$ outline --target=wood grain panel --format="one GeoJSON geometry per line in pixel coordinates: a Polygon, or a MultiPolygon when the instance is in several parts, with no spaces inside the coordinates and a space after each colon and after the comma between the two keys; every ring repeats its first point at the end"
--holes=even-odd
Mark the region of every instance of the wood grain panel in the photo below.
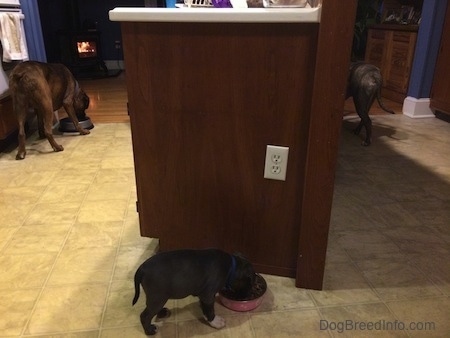
{"type": "Polygon", "coordinates": [[[301,213],[299,209],[302,196],[318,24],[254,24],[122,23],[122,28],[133,139],[142,236],[159,237],[161,250],[166,250],[184,247],[218,247],[231,252],[240,251],[250,258],[259,271],[295,277],[299,230],[301,213]],[[274,181],[262,178],[266,144],[284,145],[290,148],[286,182],[274,181]]]}
{"type": "Polygon", "coordinates": [[[302,213],[300,230],[296,285],[300,287],[315,289],[322,289],[332,200],[333,196],[336,164],[338,152],[339,138],[342,122],[342,116],[350,55],[351,46],[357,1],[346,1],[345,9],[340,1],[328,1],[324,2],[319,33],[316,60],[317,60],[314,80],[311,113],[310,130],[306,163],[305,182],[301,206],[302,213]]]}
{"type": "Polygon", "coordinates": [[[440,111],[447,114],[450,114],[450,78],[449,80],[450,69],[450,5],[447,5],[446,16],[442,32],[441,45],[436,64],[434,76],[431,93],[431,107],[436,110],[440,111]]]}

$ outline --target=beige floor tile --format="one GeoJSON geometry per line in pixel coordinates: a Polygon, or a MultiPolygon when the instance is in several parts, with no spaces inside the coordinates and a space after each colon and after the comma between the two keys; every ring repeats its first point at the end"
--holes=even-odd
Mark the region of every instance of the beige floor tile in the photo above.
{"type": "Polygon", "coordinates": [[[87,223],[93,221],[102,222],[123,221],[127,210],[127,200],[119,200],[109,199],[111,200],[99,201],[84,201],[81,206],[80,211],[78,217],[78,222],[83,223],[87,223]]]}
{"type": "Polygon", "coordinates": [[[405,254],[410,255],[416,254],[429,255],[430,257],[437,256],[446,257],[450,257],[450,251],[448,243],[432,243],[420,241],[414,241],[406,239],[396,239],[395,242],[396,244],[405,254]]]}
{"type": "Polygon", "coordinates": [[[119,169],[132,168],[134,167],[133,157],[123,158],[123,156],[112,156],[110,157],[106,156],[103,160],[101,166],[102,169],[121,168],[119,169]]]}
{"type": "Polygon", "coordinates": [[[413,227],[415,226],[399,226],[397,227],[383,230],[383,234],[387,236],[392,240],[397,241],[404,241],[420,243],[425,243],[433,247],[436,244],[445,244],[445,241],[434,232],[431,227],[427,226],[413,227]]]}
{"type": "Polygon", "coordinates": [[[0,291],[0,336],[4,337],[7,336],[20,336],[36,301],[40,292],[40,289],[28,289],[24,290],[4,290],[0,291]]]}
{"type": "Polygon", "coordinates": [[[136,246],[138,247],[130,246],[121,246],[118,255],[116,263],[116,267],[114,273],[113,280],[132,280],[137,269],[142,263],[150,257],[155,254],[157,247],[156,241],[154,241],[148,246],[136,246]]]}
{"type": "MultiPolygon", "coordinates": [[[[145,334],[141,325],[137,326],[129,327],[122,327],[106,329],[102,330],[100,337],[103,338],[140,338],[149,337],[145,335],[145,334]]],[[[176,324],[172,322],[161,322],[156,324],[158,331],[154,337],[168,338],[172,338],[177,337],[177,331],[176,324]]]]}
{"type": "Polygon", "coordinates": [[[448,296],[450,296],[450,258],[448,257],[446,258],[440,255],[430,257],[419,255],[411,259],[411,264],[413,264],[429,278],[439,290],[448,296]]]}
{"type": "Polygon", "coordinates": [[[40,226],[48,224],[60,224],[73,223],[80,208],[80,203],[76,202],[62,202],[57,203],[42,203],[36,204],[33,210],[29,214],[24,224],[25,225],[30,225],[40,226]]]}
{"type": "Polygon", "coordinates": [[[116,248],[112,247],[104,248],[82,248],[75,250],[63,250],[57,260],[48,281],[48,285],[79,285],[93,283],[109,283],[113,271],[116,253],[116,248]]]}
{"type": "Polygon", "coordinates": [[[105,304],[108,285],[90,285],[70,286],[46,288],[37,303],[26,332],[28,334],[51,333],[56,333],[80,330],[94,330],[99,328],[103,309],[105,304]]]}
{"type": "Polygon", "coordinates": [[[330,305],[336,305],[369,302],[379,301],[379,298],[371,288],[359,270],[350,263],[336,263],[332,265],[328,265],[325,271],[324,282],[324,286],[322,291],[310,290],[308,291],[319,306],[330,305]]]}
{"type": "Polygon", "coordinates": [[[0,257],[0,290],[10,289],[39,288],[43,286],[53,265],[56,258],[56,253],[35,253],[33,254],[11,255],[2,254],[0,257]]]}
{"type": "MultiPolygon", "coordinates": [[[[69,159],[70,160],[75,159],[76,162],[83,161],[86,163],[80,165],[86,169],[97,170],[101,164],[103,158],[109,147],[110,139],[106,136],[104,140],[95,139],[90,136],[90,138],[83,141],[81,146],[73,150],[69,159]],[[86,159],[95,159],[91,162],[86,159]],[[91,166],[89,169],[89,164],[91,166]]],[[[67,169],[71,168],[74,169],[77,167],[72,164],[68,164],[67,169]]]]}
{"type": "Polygon", "coordinates": [[[127,183],[131,186],[135,186],[135,181],[134,168],[122,168],[100,169],[98,172],[97,176],[95,177],[94,184],[114,183],[117,182],[127,183]]]}
{"type": "Polygon", "coordinates": [[[13,236],[4,251],[7,254],[41,253],[50,252],[59,252],[67,236],[70,226],[67,222],[62,224],[54,224],[38,225],[22,226],[13,236]]]}
{"type": "Polygon", "coordinates": [[[153,238],[143,237],[140,235],[139,216],[133,209],[132,213],[128,212],[124,222],[124,230],[122,236],[121,245],[124,246],[147,246],[147,247],[151,246],[156,247],[158,244],[158,240],[153,238]]]}
{"type": "Polygon", "coordinates": [[[133,155],[131,142],[129,142],[127,138],[121,138],[123,137],[114,139],[108,150],[104,155],[106,157],[121,157],[128,160],[133,160],[133,155]]]}
{"type": "Polygon", "coordinates": [[[140,313],[145,309],[145,294],[141,288],[141,296],[133,307],[132,304],[132,300],[134,297],[135,292],[134,288],[134,284],[132,280],[120,280],[112,283],[108,298],[102,326],[107,327],[128,326],[135,325],[140,326],[140,313]]]}
{"type": "Polygon", "coordinates": [[[328,329],[334,337],[408,337],[407,333],[403,330],[397,329],[396,324],[397,319],[387,307],[382,303],[375,303],[371,304],[362,304],[339,307],[328,307],[319,309],[322,315],[321,326],[324,329],[328,329]]]}
{"type": "Polygon", "coordinates": [[[14,234],[20,227],[0,227],[0,252],[7,244],[13,236],[14,234]]]}
{"type": "Polygon", "coordinates": [[[420,271],[406,261],[392,261],[388,259],[361,261],[357,263],[364,275],[374,288],[379,296],[385,300],[393,300],[440,295],[442,294],[436,286],[420,271]]]}
{"type": "MultiPolygon", "coordinates": [[[[120,280],[112,283],[108,298],[102,326],[105,327],[112,327],[136,325],[141,326],[140,319],[140,314],[145,308],[146,296],[141,287],[140,296],[136,304],[132,307],[132,301],[135,295],[134,284],[133,280],[120,280]]],[[[171,312],[171,316],[160,320],[156,318],[152,319],[154,323],[160,324],[160,322],[174,322],[176,319],[176,300],[169,300],[165,305],[171,312]]]]}
{"type": "Polygon", "coordinates": [[[95,176],[97,172],[97,169],[86,169],[80,170],[76,168],[74,169],[65,169],[61,170],[57,173],[53,179],[53,183],[59,183],[67,185],[90,184],[94,181],[95,176]]]}
{"type": "Polygon", "coordinates": [[[22,225],[27,217],[29,213],[35,206],[31,204],[24,204],[26,205],[19,204],[13,205],[9,203],[5,205],[2,204],[0,208],[0,227],[17,227],[22,225]]]}
{"type": "Polygon", "coordinates": [[[53,334],[45,335],[47,334],[41,335],[42,334],[36,335],[27,336],[25,337],[54,338],[96,338],[100,335],[98,330],[94,330],[92,331],[87,331],[75,332],[63,333],[53,334]]]}
{"type": "Polygon", "coordinates": [[[35,187],[21,187],[3,188],[0,192],[0,205],[13,204],[11,205],[24,204],[33,204],[37,202],[41,196],[46,186],[37,186],[35,187]]]}
{"type": "Polygon", "coordinates": [[[64,246],[65,249],[72,250],[84,248],[107,247],[117,247],[119,243],[122,231],[123,222],[97,222],[84,223],[75,223],[72,228],[70,233],[64,246]]]}
{"type": "Polygon", "coordinates": [[[226,326],[221,329],[216,329],[212,327],[203,319],[193,320],[178,322],[177,329],[179,338],[199,336],[216,337],[254,337],[250,323],[250,318],[246,315],[240,315],[238,316],[230,316],[225,318],[226,322],[226,326]]]}
{"type": "Polygon", "coordinates": [[[122,199],[124,200],[128,200],[130,196],[131,187],[129,182],[121,182],[111,182],[100,184],[93,185],[89,190],[85,200],[90,201],[95,201],[112,200],[110,199],[118,200],[122,199]]]}
{"type": "Polygon", "coordinates": [[[18,162],[14,159],[15,155],[15,154],[6,160],[5,155],[0,153],[0,165],[2,169],[0,173],[0,188],[4,189],[7,188],[12,180],[16,180],[17,175],[18,176],[23,175],[23,168],[21,168],[17,167],[16,162],[18,162]]]}
{"type": "Polygon", "coordinates": [[[336,263],[349,263],[350,259],[349,255],[347,253],[344,248],[337,243],[337,240],[334,240],[334,234],[332,230],[329,234],[329,239],[327,249],[326,260],[326,264],[328,265],[336,263]]]}
{"type": "Polygon", "coordinates": [[[343,231],[369,229],[372,225],[364,215],[361,211],[360,205],[355,204],[351,203],[346,195],[341,196],[339,195],[334,197],[333,203],[332,214],[331,212],[330,228],[337,231],[343,231]]]}
{"type": "Polygon", "coordinates": [[[320,330],[320,314],[316,309],[295,310],[262,314],[257,314],[251,315],[251,323],[253,328],[254,336],[258,338],[271,337],[283,338],[294,337],[330,337],[328,330],[320,330]]]}
{"type": "Polygon", "coordinates": [[[418,220],[405,209],[404,209],[400,203],[396,202],[397,203],[393,203],[382,205],[373,205],[369,208],[363,208],[361,211],[367,218],[371,219],[373,223],[377,224],[379,228],[392,228],[392,225],[399,226],[420,226],[421,224],[418,220]]]}
{"type": "Polygon", "coordinates": [[[62,168],[64,170],[97,170],[100,168],[102,159],[103,158],[99,157],[97,152],[94,154],[85,154],[83,150],[81,153],[75,153],[77,154],[72,153],[70,157],[65,162],[62,168]],[[88,162],[86,159],[87,155],[91,157],[88,162]]]}
{"type": "Polygon", "coordinates": [[[58,203],[62,201],[67,202],[76,202],[81,203],[85,197],[86,193],[89,188],[89,184],[74,184],[76,185],[66,184],[61,181],[55,181],[48,185],[47,190],[43,193],[39,203],[58,203]]]}
{"type": "Polygon", "coordinates": [[[310,307],[314,307],[315,305],[312,298],[307,290],[298,288],[295,287],[295,280],[291,278],[268,275],[263,275],[263,276],[267,283],[268,288],[266,293],[260,306],[251,312],[258,312],[281,311],[299,308],[310,307]]]}
{"type": "Polygon", "coordinates": [[[45,186],[49,184],[56,176],[58,172],[53,170],[49,170],[45,171],[25,172],[24,171],[21,175],[13,176],[8,185],[10,187],[34,187],[45,186]]]}
{"type": "Polygon", "coordinates": [[[389,302],[386,304],[393,312],[401,323],[402,322],[408,330],[409,335],[412,337],[450,337],[450,297],[442,297],[440,298],[434,298],[389,302]]]}
{"type": "Polygon", "coordinates": [[[346,250],[351,259],[355,260],[381,258],[389,258],[392,254],[396,254],[400,253],[400,250],[394,242],[377,230],[367,231],[348,231],[336,232],[336,239],[339,245],[346,250]]]}

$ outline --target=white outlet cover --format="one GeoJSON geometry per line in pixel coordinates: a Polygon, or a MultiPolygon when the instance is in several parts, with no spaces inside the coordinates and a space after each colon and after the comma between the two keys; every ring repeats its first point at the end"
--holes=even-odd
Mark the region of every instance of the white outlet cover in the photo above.
{"type": "Polygon", "coordinates": [[[267,145],[264,172],[264,178],[269,179],[279,180],[286,181],[286,173],[287,169],[288,157],[289,148],[281,146],[267,145]]]}

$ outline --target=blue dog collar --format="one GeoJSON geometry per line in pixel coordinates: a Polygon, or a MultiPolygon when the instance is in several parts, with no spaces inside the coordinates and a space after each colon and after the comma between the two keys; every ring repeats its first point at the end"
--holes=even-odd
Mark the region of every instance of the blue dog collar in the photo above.
{"type": "Polygon", "coordinates": [[[226,283],[225,288],[229,290],[231,289],[231,284],[233,281],[235,277],[236,265],[236,259],[234,255],[231,255],[232,264],[227,276],[227,280],[226,283]]]}

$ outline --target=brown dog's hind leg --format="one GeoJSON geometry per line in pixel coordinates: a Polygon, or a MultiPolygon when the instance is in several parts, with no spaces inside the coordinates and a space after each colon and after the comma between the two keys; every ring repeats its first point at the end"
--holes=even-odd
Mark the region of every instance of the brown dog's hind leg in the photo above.
{"type": "Polygon", "coordinates": [[[63,151],[64,150],[63,146],[58,144],[54,139],[52,131],[53,125],[53,107],[52,103],[50,99],[51,96],[47,96],[50,98],[43,98],[40,107],[38,107],[38,113],[42,113],[42,117],[43,123],[44,134],[47,139],[55,152],[63,151]]]}
{"type": "Polygon", "coordinates": [[[24,127],[24,123],[25,123],[24,119],[19,119],[18,122],[19,127],[18,138],[18,151],[16,155],[16,160],[22,160],[24,159],[26,155],[26,151],[25,147],[26,137],[24,127]]]}
{"type": "Polygon", "coordinates": [[[25,102],[25,97],[17,97],[17,94],[13,95],[13,102],[14,112],[17,118],[18,126],[18,151],[16,155],[16,160],[23,160],[26,155],[26,151],[25,144],[26,142],[25,123],[27,115],[27,105],[23,103],[25,102]]]}
{"type": "Polygon", "coordinates": [[[44,128],[43,113],[41,112],[36,112],[37,117],[37,121],[38,129],[39,138],[42,139],[46,138],[44,130],[44,128]]]}

